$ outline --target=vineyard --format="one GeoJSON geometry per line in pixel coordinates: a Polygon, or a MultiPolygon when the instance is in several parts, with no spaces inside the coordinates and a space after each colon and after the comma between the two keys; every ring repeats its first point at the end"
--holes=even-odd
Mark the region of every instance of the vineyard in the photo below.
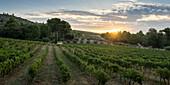
{"type": "Polygon", "coordinates": [[[170,71],[170,51],[158,50],[142,49],[122,46],[114,45],[103,45],[81,44],[67,44],[59,45],[52,43],[47,43],[36,41],[19,40],[15,39],[4,38],[0,38],[0,85],[161,85],[169,85],[170,71]]]}

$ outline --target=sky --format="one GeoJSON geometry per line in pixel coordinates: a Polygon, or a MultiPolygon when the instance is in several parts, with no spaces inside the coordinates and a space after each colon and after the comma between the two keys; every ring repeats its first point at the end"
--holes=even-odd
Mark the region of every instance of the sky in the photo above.
{"type": "Polygon", "coordinates": [[[164,29],[165,28],[170,27],[170,0],[0,0],[0,13],[4,13],[3,12],[11,14],[13,13],[17,16],[20,17],[36,22],[45,22],[45,24],[48,19],[55,18],[59,18],[63,20],[67,21],[70,23],[73,30],[81,30],[94,32],[101,33],[106,32],[110,32],[114,30],[128,31],[134,33],[135,33],[141,30],[144,32],[147,32],[149,28],[154,28],[158,30],[164,29]]]}

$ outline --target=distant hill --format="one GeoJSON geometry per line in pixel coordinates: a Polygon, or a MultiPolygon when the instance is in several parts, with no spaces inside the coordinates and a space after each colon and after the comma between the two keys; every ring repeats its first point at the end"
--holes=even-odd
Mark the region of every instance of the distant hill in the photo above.
{"type": "Polygon", "coordinates": [[[101,35],[98,33],[91,32],[87,31],[77,30],[71,30],[74,32],[78,32],[82,34],[89,35],[101,35]]]}
{"type": "Polygon", "coordinates": [[[11,17],[13,17],[17,20],[15,21],[20,21],[33,23],[33,22],[26,19],[24,19],[20,17],[16,17],[14,14],[10,15],[7,13],[2,13],[4,14],[0,14],[0,25],[3,25],[1,24],[10,18],[11,17]]]}

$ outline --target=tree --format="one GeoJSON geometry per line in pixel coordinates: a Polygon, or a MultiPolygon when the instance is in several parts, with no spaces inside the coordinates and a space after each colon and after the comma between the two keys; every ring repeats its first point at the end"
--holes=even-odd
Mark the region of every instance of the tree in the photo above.
{"type": "Polygon", "coordinates": [[[137,43],[143,44],[145,40],[144,41],[144,36],[145,36],[141,30],[137,33],[136,32],[137,39],[137,43]]]}
{"type": "Polygon", "coordinates": [[[129,33],[131,32],[123,31],[120,35],[120,41],[125,42],[123,43],[128,43],[128,39],[129,39],[131,34],[129,33]]]}
{"type": "Polygon", "coordinates": [[[56,18],[51,18],[53,19],[48,19],[47,22],[47,24],[50,28],[53,33],[52,34],[52,39],[55,34],[55,42],[59,40],[64,37],[65,34],[69,33],[71,29],[70,30],[71,27],[69,23],[65,21],[61,21],[60,19],[56,18]]]}
{"type": "Polygon", "coordinates": [[[48,19],[47,22],[48,27],[49,26],[52,32],[54,32],[59,31],[60,25],[61,20],[58,18],[51,18],[53,19],[48,19]]]}
{"type": "Polygon", "coordinates": [[[26,27],[24,31],[25,31],[25,38],[29,39],[33,39],[41,37],[40,36],[40,30],[38,25],[36,24],[31,24],[27,27],[26,27]]]}
{"type": "Polygon", "coordinates": [[[56,32],[59,31],[60,25],[61,20],[57,18],[51,18],[53,19],[49,19],[47,20],[47,24],[50,28],[52,33],[51,37],[53,38],[53,37],[57,38],[56,32]]]}
{"type": "Polygon", "coordinates": [[[0,32],[1,36],[2,37],[13,38],[18,39],[22,39],[23,31],[20,29],[8,29],[2,28],[0,32]]]}
{"type": "Polygon", "coordinates": [[[162,32],[163,31],[158,31],[160,32],[156,35],[158,36],[157,41],[157,47],[159,48],[163,48],[166,41],[166,37],[165,36],[162,32]]]}
{"type": "Polygon", "coordinates": [[[20,21],[20,29],[22,30],[23,34],[21,39],[26,39],[26,35],[25,37],[26,33],[26,29],[27,30],[26,28],[30,25],[30,23],[26,23],[22,21],[21,23],[20,21]]]}
{"type": "Polygon", "coordinates": [[[165,32],[167,39],[167,41],[170,41],[170,28],[166,28],[162,31],[165,32]]]}
{"type": "Polygon", "coordinates": [[[69,23],[65,21],[61,21],[61,28],[63,28],[59,31],[61,31],[61,37],[64,37],[65,34],[70,33],[71,29],[70,30],[71,27],[69,23]]]}
{"type": "Polygon", "coordinates": [[[170,46],[170,28],[165,28],[165,29],[161,31],[165,32],[167,42],[166,43],[167,46],[170,46]]]}
{"type": "Polygon", "coordinates": [[[149,46],[153,46],[155,49],[155,47],[158,48],[162,48],[164,45],[165,41],[165,37],[163,33],[161,32],[163,31],[159,31],[157,34],[157,30],[153,28],[149,29],[149,32],[147,32],[147,36],[146,34],[147,38],[147,41],[149,46]]]}
{"type": "Polygon", "coordinates": [[[0,25],[0,38],[2,35],[2,27],[0,25]]]}
{"type": "Polygon", "coordinates": [[[132,44],[137,44],[138,43],[138,39],[139,39],[137,35],[135,34],[131,34],[130,38],[129,39],[129,43],[132,44]]]}
{"type": "Polygon", "coordinates": [[[51,32],[51,31],[48,25],[44,24],[40,24],[40,29],[41,37],[40,35],[41,40],[43,38],[50,38],[51,32]]]}
{"type": "Polygon", "coordinates": [[[9,18],[9,20],[7,20],[4,26],[9,29],[19,29],[19,23],[14,19],[16,18],[13,17],[9,18]]]}
{"type": "Polygon", "coordinates": [[[149,31],[148,30],[146,37],[147,35],[147,43],[148,45],[153,47],[157,47],[157,42],[158,38],[157,34],[157,30],[153,28],[150,28],[149,31]]]}
{"type": "Polygon", "coordinates": [[[1,34],[0,32],[1,36],[2,37],[13,38],[22,39],[23,32],[20,28],[20,24],[16,21],[14,17],[10,17],[12,18],[9,18],[9,21],[8,19],[2,27],[1,28],[1,32],[0,30],[1,34]]]}

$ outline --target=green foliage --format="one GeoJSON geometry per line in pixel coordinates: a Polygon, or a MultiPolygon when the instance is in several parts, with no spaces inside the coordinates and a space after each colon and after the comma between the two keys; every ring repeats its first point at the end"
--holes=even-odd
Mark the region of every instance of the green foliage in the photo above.
{"type": "Polygon", "coordinates": [[[61,19],[55,18],[51,18],[53,19],[48,19],[47,22],[47,24],[50,28],[52,32],[52,38],[53,38],[55,34],[55,39],[57,40],[61,40],[59,39],[64,38],[65,34],[70,33],[71,29],[71,26],[68,22],[64,21],[59,20],[61,19]]]}
{"type": "Polygon", "coordinates": [[[96,73],[96,75],[95,75],[97,79],[98,81],[99,79],[99,83],[101,83],[102,85],[106,85],[105,84],[110,78],[111,77],[107,76],[108,75],[104,72],[100,70],[97,70],[96,73]]]}
{"type": "Polygon", "coordinates": [[[59,78],[63,81],[61,82],[66,82],[71,79],[71,73],[69,71],[68,67],[67,67],[63,64],[59,66],[59,69],[60,73],[59,78]]]}
{"type": "MultiPolygon", "coordinates": [[[[4,16],[5,18],[6,19],[2,18],[2,19],[0,22],[0,37],[12,38],[19,39],[35,40],[37,41],[38,39],[38,41],[42,39],[43,38],[47,38],[51,39],[52,36],[52,40],[53,39],[55,39],[55,41],[61,40],[61,38],[65,38],[65,34],[70,33],[71,29],[71,25],[67,22],[62,20],[62,22],[60,19],[56,18],[51,19],[47,20],[47,24],[41,23],[36,23],[17,17],[16,17],[13,15],[3,14],[3,18],[4,16]],[[54,37],[55,35],[55,38],[53,38],[54,37]]],[[[75,38],[74,37],[73,35],[67,35],[66,38],[71,39],[75,38]]]]}
{"type": "Polygon", "coordinates": [[[159,68],[155,69],[157,74],[161,77],[160,78],[164,79],[164,83],[166,84],[165,78],[166,79],[167,79],[169,85],[170,72],[170,70],[166,68],[162,68],[158,67],[159,68]]]}
{"type": "Polygon", "coordinates": [[[60,25],[61,20],[58,18],[51,18],[53,19],[48,19],[47,22],[48,27],[49,26],[52,32],[54,32],[59,31],[60,25]]]}
{"type": "Polygon", "coordinates": [[[66,34],[65,37],[65,39],[71,40],[74,39],[74,35],[69,33],[70,34],[66,34]]]}
{"type": "Polygon", "coordinates": [[[44,61],[45,58],[47,54],[48,50],[48,46],[47,44],[45,51],[39,56],[38,57],[36,60],[34,60],[32,64],[28,67],[28,71],[29,81],[33,81],[32,80],[35,76],[35,74],[36,76],[39,71],[43,61],[44,61]]]}
{"type": "Polygon", "coordinates": [[[165,28],[165,29],[161,31],[165,32],[167,41],[170,41],[170,28],[165,28]]]}
{"type": "Polygon", "coordinates": [[[54,54],[58,67],[59,73],[59,80],[63,82],[66,82],[71,79],[71,74],[68,67],[65,65],[63,61],[57,53],[55,46],[55,44],[53,44],[54,54]]]}
{"type": "MultiPolygon", "coordinates": [[[[0,60],[1,61],[0,66],[1,67],[0,70],[0,75],[3,76],[9,73],[9,72],[17,67],[27,59],[30,57],[32,57],[37,51],[40,47],[39,47],[34,51],[30,52],[30,50],[36,45],[34,44],[33,44],[29,46],[24,49],[23,48],[28,45],[28,43],[34,43],[32,42],[25,41],[23,42],[27,42],[27,44],[23,45],[24,46],[18,44],[12,45],[15,43],[19,41],[20,40],[15,40],[11,39],[7,40],[9,39],[5,39],[9,42],[8,44],[10,45],[6,47],[4,43],[2,47],[4,49],[0,49],[2,54],[0,54],[1,57],[0,60]]],[[[2,38],[0,38],[0,39],[4,39],[2,38]]]]}
{"type": "Polygon", "coordinates": [[[131,35],[128,41],[130,42],[128,43],[134,44],[138,44],[139,43],[143,45],[147,45],[145,44],[147,43],[144,35],[142,31],[139,31],[139,32],[135,34],[131,34],[131,35]]]}
{"type": "Polygon", "coordinates": [[[149,29],[149,32],[147,32],[148,39],[147,37],[148,45],[151,46],[156,47],[157,43],[157,37],[158,39],[157,30],[153,28],[149,29]]]}
{"type": "Polygon", "coordinates": [[[23,36],[23,32],[20,28],[20,26],[19,22],[16,21],[14,17],[10,17],[12,18],[8,18],[10,19],[6,21],[6,22],[2,27],[0,31],[0,35],[1,37],[14,38],[22,38],[23,36]]]}
{"type": "Polygon", "coordinates": [[[27,28],[25,28],[24,32],[25,30],[25,38],[30,39],[39,38],[40,36],[40,29],[38,25],[34,24],[30,24],[27,28]]]}
{"type": "MultiPolygon", "coordinates": [[[[130,79],[129,84],[136,82],[142,84],[142,82],[145,78],[143,74],[147,71],[143,69],[146,69],[157,68],[158,66],[162,68],[167,68],[168,70],[170,69],[169,58],[170,52],[168,51],[155,50],[143,49],[129,47],[112,45],[93,45],[87,44],[83,45],[69,44],[67,45],[63,45],[66,47],[75,55],[81,59],[80,61],[88,62],[87,63],[86,69],[85,71],[89,72],[93,76],[97,75],[94,73],[99,69],[102,71],[112,75],[113,73],[117,75],[120,75],[120,80],[123,79],[122,76],[125,80],[127,78],[129,81],[130,79]],[[71,48],[69,47],[74,48],[74,52],[71,48]]],[[[168,74],[167,70],[166,72],[162,73],[162,75],[164,75],[168,74]]],[[[73,60],[76,60],[76,58],[73,58],[73,60]]],[[[81,66],[80,63],[77,65],[81,66]]]]}
{"type": "Polygon", "coordinates": [[[87,40],[87,43],[90,44],[90,40],[87,40]]]}
{"type": "Polygon", "coordinates": [[[94,41],[95,44],[97,44],[97,41],[94,41]]]}
{"type": "Polygon", "coordinates": [[[78,41],[77,39],[74,39],[73,42],[74,43],[76,44],[78,41]]]}
{"type": "Polygon", "coordinates": [[[145,34],[144,35],[142,31],[140,31],[135,34],[131,34],[131,33],[126,31],[114,33],[107,33],[109,32],[101,34],[101,36],[108,40],[112,41],[113,42],[120,42],[132,44],[137,45],[138,43],[144,46],[152,46],[154,48],[164,48],[162,47],[170,45],[169,43],[170,37],[169,39],[170,33],[170,28],[165,28],[164,30],[160,30],[158,33],[157,30],[153,28],[150,28],[148,32],[145,34]]]}
{"type": "Polygon", "coordinates": [[[18,39],[23,37],[23,31],[20,29],[3,29],[0,31],[1,37],[11,38],[18,39]]]}
{"type": "Polygon", "coordinates": [[[41,34],[40,38],[43,39],[44,37],[49,38],[51,37],[51,31],[48,25],[44,24],[40,24],[40,34],[41,34]]]}
{"type": "Polygon", "coordinates": [[[167,46],[163,48],[167,49],[165,50],[170,50],[170,46],[167,46]]]}
{"type": "MultiPolygon", "coordinates": [[[[89,73],[94,76],[98,81],[99,79],[99,83],[103,85],[110,79],[109,75],[108,77],[106,73],[99,69],[97,71],[96,68],[97,68],[96,65],[98,65],[98,66],[102,64],[101,61],[102,60],[99,60],[95,59],[97,60],[94,59],[93,58],[91,63],[89,58],[89,60],[87,58],[84,58],[84,59],[88,60],[88,62],[83,61],[83,54],[82,56],[81,54],[81,58],[79,55],[79,57],[72,55],[64,50],[62,49],[63,52],[67,58],[78,66],[79,66],[79,68],[83,71],[91,72],[89,73]],[[95,67],[91,66],[93,65],[87,65],[92,63],[95,63],[95,67]]],[[[76,54],[78,54],[77,52],[76,54]]]]}
{"type": "Polygon", "coordinates": [[[125,74],[128,79],[130,79],[130,83],[132,79],[134,82],[139,82],[137,83],[142,84],[143,79],[144,81],[144,76],[138,71],[137,71],[134,69],[129,69],[125,72],[127,73],[125,74]]]}
{"type": "Polygon", "coordinates": [[[4,26],[8,28],[9,29],[19,29],[19,23],[14,19],[16,18],[12,17],[10,18],[8,19],[10,20],[7,20],[4,26]]]}
{"type": "Polygon", "coordinates": [[[50,40],[48,37],[44,38],[46,37],[42,38],[42,41],[45,42],[49,42],[50,40]]]}

